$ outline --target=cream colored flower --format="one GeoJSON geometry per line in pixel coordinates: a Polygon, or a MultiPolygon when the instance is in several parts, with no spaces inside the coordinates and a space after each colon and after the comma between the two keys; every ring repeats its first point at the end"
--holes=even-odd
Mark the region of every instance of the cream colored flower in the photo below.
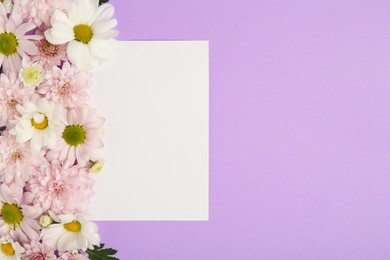
{"type": "Polygon", "coordinates": [[[67,52],[69,60],[79,68],[90,68],[100,64],[102,60],[110,59],[114,56],[117,43],[114,38],[118,33],[114,28],[117,24],[117,20],[112,18],[115,9],[109,4],[104,4],[99,6],[99,0],[73,0],[68,10],[64,12],[58,10],[54,12],[51,21],[52,27],[45,32],[45,36],[48,41],[53,44],[63,44],[68,43],[67,52]]]}

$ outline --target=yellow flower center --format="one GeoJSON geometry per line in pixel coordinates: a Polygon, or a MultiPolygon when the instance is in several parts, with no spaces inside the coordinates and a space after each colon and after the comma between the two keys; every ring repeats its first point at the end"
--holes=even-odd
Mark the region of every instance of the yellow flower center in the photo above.
{"type": "Polygon", "coordinates": [[[1,53],[6,56],[9,56],[17,52],[18,42],[15,34],[13,33],[9,33],[5,32],[0,34],[0,53],[1,53]]]}
{"type": "Polygon", "coordinates": [[[1,247],[2,252],[6,255],[14,255],[15,253],[15,249],[14,251],[13,247],[11,243],[4,243],[6,244],[2,244],[1,247]]]}
{"type": "Polygon", "coordinates": [[[14,204],[3,203],[3,205],[1,209],[1,216],[6,223],[10,225],[17,225],[21,223],[24,217],[21,209],[18,205],[14,204]]]}
{"type": "Polygon", "coordinates": [[[88,44],[92,38],[93,36],[93,32],[92,28],[88,25],[84,24],[80,24],[75,26],[74,25],[73,32],[74,30],[74,35],[76,40],[81,42],[85,44],[88,44]]]}
{"type": "Polygon", "coordinates": [[[34,116],[31,120],[32,126],[39,130],[42,130],[48,127],[48,119],[44,114],[38,113],[34,115],[34,116]]]}
{"type": "Polygon", "coordinates": [[[77,146],[81,144],[83,144],[86,139],[86,133],[83,127],[78,125],[68,125],[63,132],[62,136],[66,143],[71,146],[77,146]]]}
{"type": "Polygon", "coordinates": [[[79,232],[81,229],[81,225],[79,221],[74,220],[74,221],[64,224],[64,228],[69,231],[72,232],[79,232]]]}

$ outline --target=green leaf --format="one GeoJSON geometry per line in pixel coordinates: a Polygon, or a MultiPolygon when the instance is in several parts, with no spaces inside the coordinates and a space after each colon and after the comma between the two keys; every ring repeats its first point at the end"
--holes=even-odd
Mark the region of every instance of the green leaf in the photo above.
{"type": "Polygon", "coordinates": [[[110,1],[108,0],[99,0],[99,4],[101,5],[102,4],[107,3],[110,1]]]}
{"type": "Polygon", "coordinates": [[[86,251],[88,254],[91,260],[119,260],[118,258],[114,257],[113,257],[117,252],[117,250],[110,248],[106,249],[105,247],[104,249],[104,244],[100,244],[100,246],[94,246],[94,248],[93,250],[89,249],[86,251]]]}

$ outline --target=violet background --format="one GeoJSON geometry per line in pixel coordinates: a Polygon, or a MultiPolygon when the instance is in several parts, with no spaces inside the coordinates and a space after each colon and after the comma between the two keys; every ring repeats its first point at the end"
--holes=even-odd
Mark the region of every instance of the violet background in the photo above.
{"type": "Polygon", "coordinates": [[[99,222],[103,241],[119,250],[120,259],[174,260],[231,259],[291,259],[295,260],[364,259],[390,259],[390,2],[385,0],[230,0],[110,0],[115,6],[122,40],[210,40],[210,222],[99,222]]]}

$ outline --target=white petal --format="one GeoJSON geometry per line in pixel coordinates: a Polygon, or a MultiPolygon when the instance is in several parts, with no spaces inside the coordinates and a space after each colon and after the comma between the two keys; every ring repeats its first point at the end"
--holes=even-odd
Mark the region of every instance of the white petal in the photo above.
{"type": "Polygon", "coordinates": [[[92,27],[94,34],[102,33],[109,30],[113,29],[117,24],[117,20],[115,19],[110,19],[112,20],[98,22],[93,24],[92,27]]]}
{"type": "Polygon", "coordinates": [[[59,45],[64,44],[74,39],[74,35],[67,34],[53,33],[52,29],[50,29],[45,31],[45,37],[49,43],[59,45]]]}
{"type": "Polygon", "coordinates": [[[91,55],[103,59],[111,59],[115,56],[116,52],[115,48],[117,43],[115,40],[111,39],[107,40],[103,40],[95,37],[89,42],[90,47],[91,55]]]}
{"type": "Polygon", "coordinates": [[[93,22],[94,23],[102,21],[111,19],[112,18],[114,13],[114,9],[112,5],[110,4],[104,4],[99,7],[98,10],[95,14],[93,22]]]}
{"type": "Polygon", "coordinates": [[[68,44],[67,51],[68,57],[70,61],[76,65],[79,68],[83,69],[87,67],[90,55],[90,51],[87,44],[82,43],[77,41],[72,41],[68,44]]]}

